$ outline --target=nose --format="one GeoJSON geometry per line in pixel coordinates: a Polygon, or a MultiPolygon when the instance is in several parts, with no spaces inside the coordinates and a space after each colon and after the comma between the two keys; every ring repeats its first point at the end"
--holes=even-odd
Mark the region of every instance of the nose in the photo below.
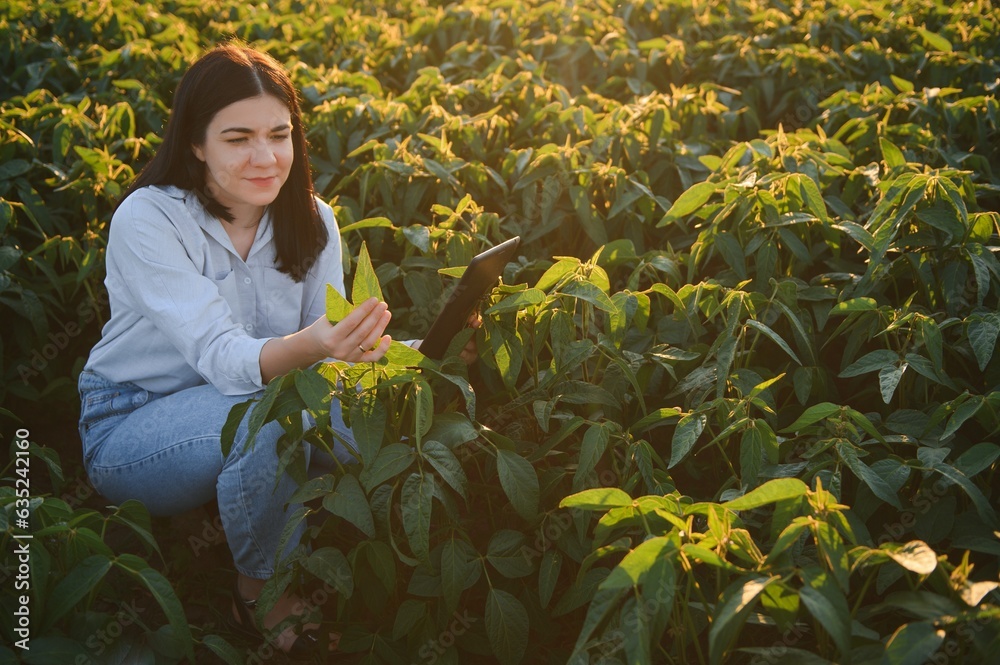
{"type": "Polygon", "coordinates": [[[269,165],[275,163],[277,160],[273,149],[266,140],[253,143],[253,149],[250,156],[250,160],[253,165],[269,165]]]}

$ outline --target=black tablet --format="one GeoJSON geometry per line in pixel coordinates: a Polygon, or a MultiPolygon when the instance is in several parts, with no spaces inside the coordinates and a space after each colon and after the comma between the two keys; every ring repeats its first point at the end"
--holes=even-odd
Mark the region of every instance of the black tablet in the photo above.
{"type": "Polygon", "coordinates": [[[521,241],[518,235],[475,256],[469,264],[459,282],[448,298],[420,345],[419,351],[430,358],[441,359],[453,338],[466,324],[477,303],[492,289],[521,241]]]}

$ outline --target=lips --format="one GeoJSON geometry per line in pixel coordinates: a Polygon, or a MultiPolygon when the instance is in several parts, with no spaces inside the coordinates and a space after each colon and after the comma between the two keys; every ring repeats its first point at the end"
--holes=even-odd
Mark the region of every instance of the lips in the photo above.
{"type": "Polygon", "coordinates": [[[258,187],[267,187],[271,186],[277,182],[277,177],[275,176],[267,177],[249,178],[245,179],[252,184],[258,187]]]}

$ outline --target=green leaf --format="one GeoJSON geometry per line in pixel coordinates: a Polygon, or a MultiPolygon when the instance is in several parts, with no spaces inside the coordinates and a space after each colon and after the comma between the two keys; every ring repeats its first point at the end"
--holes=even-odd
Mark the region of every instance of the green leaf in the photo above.
{"type": "Polygon", "coordinates": [[[523,533],[510,529],[501,529],[493,534],[487,547],[487,561],[502,575],[509,578],[518,578],[528,576],[533,571],[533,558],[538,555],[538,551],[525,547],[525,537],[523,533]]]}
{"type": "Polygon", "coordinates": [[[185,654],[191,662],[195,662],[193,651],[193,638],[180,601],[176,595],[168,580],[161,574],[137,558],[128,558],[122,554],[114,563],[142,583],[158,603],[167,618],[176,639],[183,648],[185,654]],[[139,567],[139,563],[147,567],[139,567]]]}
{"type": "Polygon", "coordinates": [[[508,295],[484,311],[482,315],[486,316],[503,313],[516,312],[523,310],[530,306],[537,305],[545,302],[546,295],[544,291],[535,288],[531,288],[524,291],[508,295]]]}
{"type": "Polygon", "coordinates": [[[898,91],[906,93],[913,92],[915,88],[913,83],[895,75],[890,75],[890,79],[896,87],[898,91]]]}
{"type": "Polygon", "coordinates": [[[422,448],[422,439],[432,425],[434,409],[433,392],[428,384],[421,378],[413,382],[409,397],[409,405],[413,407],[414,417],[414,432],[417,448],[422,448]]]}
{"type": "Polygon", "coordinates": [[[445,482],[453,488],[463,499],[467,498],[466,492],[467,478],[460,462],[453,452],[442,443],[434,440],[428,440],[423,443],[421,451],[422,456],[429,462],[445,482]]]}
{"type": "Polygon", "coordinates": [[[604,424],[595,424],[590,427],[584,435],[580,450],[578,465],[572,481],[573,489],[578,490],[584,487],[587,480],[606,450],[610,437],[609,428],[604,424]]]}
{"type": "Polygon", "coordinates": [[[375,529],[373,517],[367,498],[356,477],[346,473],[338,482],[335,491],[325,496],[322,502],[323,508],[329,512],[340,517],[349,522],[371,538],[375,538],[375,529]]]}
{"type": "Polygon", "coordinates": [[[802,365],[802,363],[786,341],[782,338],[772,329],[759,321],[752,319],[747,319],[746,325],[755,329],[764,334],[773,341],[793,359],[797,364],[802,365]]]}
{"type": "Polygon", "coordinates": [[[152,533],[152,526],[148,510],[142,502],[133,499],[129,499],[120,504],[112,517],[114,521],[126,525],[152,550],[162,555],[152,533]]]}
{"type": "MultiPolygon", "coordinates": [[[[387,425],[387,413],[384,405],[374,392],[367,392],[359,395],[351,406],[350,416],[351,420],[351,429],[363,462],[366,467],[371,466],[378,455],[383,441],[387,425]]],[[[339,408],[339,402],[335,402],[331,408],[339,408]]]]}
{"type": "Polygon", "coordinates": [[[978,316],[968,317],[968,338],[975,354],[980,371],[984,371],[992,356],[996,346],[998,336],[1000,336],[1000,317],[993,313],[984,317],[978,316]]]}
{"type": "Polygon", "coordinates": [[[809,210],[822,222],[827,223],[830,221],[826,206],[821,194],[820,190],[815,181],[810,177],[801,173],[794,173],[788,176],[789,181],[793,182],[797,185],[801,197],[809,210]]]}
{"type": "Polygon", "coordinates": [[[243,665],[244,661],[240,651],[223,638],[214,634],[208,634],[201,637],[201,643],[228,665],[243,665]]]}
{"type": "Polygon", "coordinates": [[[511,504],[520,515],[527,520],[533,519],[537,515],[539,496],[539,485],[537,475],[532,464],[513,451],[502,449],[497,449],[497,468],[501,485],[511,504]]]}
{"type": "MultiPolygon", "coordinates": [[[[626,595],[626,587],[606,589],[598,588],[591,599],[585,619],[579,633],[574,647],[573,656],[585,653],[587,644],[596,629],[608,619],[614,609],[618,607],[620,600],[626,595]]],[[[573,663],[577,660],[571,657],[568,663],[573,663]]]]}
{"type": "Polygon", "coordinates": [[[381,449],[373,463],[362,470],[359,477],[361,483],[367,492],[371,492],[377,486],[401,473],[411,465],[415,458],[415,452],[410,446],[402,443],[393,443],[381,449]]]}
{"type": "Polygon", "coordinates": [[[849,418],[873,438],[884,444],[885,439],[868,417],[852,408],[847,407],[846,412],[849,418]]]}
{"type": "Polygon", "coordinates": [[[249,400],[235,404],[230,410],[225,423],[221,431],[221,446],[223,458],[228,458],[234,444],[236,435],[240,426],[250,407],[256,403],[257,399],[249,399],[249,400]]]}
{"type": "Polygon", "coordinates": [[[545,551],[540,562],[538,577],[539,585],[539,600],[540,604],[543,608],[547,607],[550,601],[557,584],[563,560],[562,554],[557,550],[553,548],[545,551]]]}
{"type": "MultiPolygon", "coordinates": [[[[26,651],[18,650],[21,660],[14,658],[8,662],[12,665],[23,662],[27,665],[66,665],[80,662],[87,663],[92,662],[93,652],[82,643],[75,640],[58,635],[49,635],[45,636],[32,636],[30,640],[30,649],[26,651]]],[[[4,647],[0,645],[0,656],[4,655],[3,651],[4,647]]]]}
{"type": "Polygon", "coordinates": [[[395,641],[406,637],[411,634],[413,629],[427,614],[427,603],[423,601],[418,601],[412,598],[407,598],[400,604],[395,616],[392,632],[392,637],[395,641]]]}
{"type": "Polygon", "coordinates": [[[798,593],[783,582],[779,582],[768,586],[761,595],[761,604],[766,614],[774,618],[779,630],[783,632],[789,630],[794,624],[799,612],[800,603],[798,593]]]}
{"type": "Polygon", "coordinates": [[[947,439],[957,432],[960,427],[968,420],[976,414],[985,403],[985,399],[981,396],[973,396],[960,404],[949,419],[944,431],[941,435],[941,440],[947,439]]]}
{"type": "Polygon", "coordinates": [[[954,466],[966,476],[971,478],[991,467],[996,460],[1000,457],[1000,447],[993,443],[987,442],[980,442],[961,454],[955,462],[954,466]]]}
{"type": "Polygon", "coordinates": [[[876,496],[898,509],[902,511],[902,506],[896,493],[882,477],[861,461],[853,444],[849,442],[842,441],[837,443],[835,447],[838,453],[856,477],[863,481],[876,496]]]}
{"type": "Polygon", "coordinates": [[[617,507],[631,506],[634,500],[621,489],[610,487],[608,488],[596,488],[583,491],[563,498],[560,502],[559,507],[579,508],[583,510],[604,511],[617,507]]]}
{"type": "Polygon", "coordinates": [[[336,590],[343,597],[348,598],[352,595],[354,588],[354,580],[352,568],[341,551],[334,547],[323,547],[316,550],[302,561],[303,567],[312,574],[336,590]]]}
{"type": "Polygon", "coordinates": [[[356,306],[373,297],[380,301],[384,300],[378,279],[373,268],[366,244],[362,242],[352,288],[352,302],[356,306]]]}
{"type": "Polygon", "coordinates": [[[746,618],[756,603],[757,598],[768,585],[780,579],[776,577],[754,577],[737,579],[724,590],[712,614],[712,623],[709,633],[709,652],[711,665],[718,665],[729,650],[730,645],[746,622],[746,618]]]}
{"type": "Polygon", "coordinates": [[[836,527],[831,523],[819,520],[813,527],[814,537],[824,566],[834,578],[842,589],[846,591],[849,586],[850,565],[847,552],[842,538],[836,527]]]}
{"type": "MultiPolygon", "coordinates": [[[[435,369],[438,365],[437,361],[431,359],[424,355],[418,350],[396,340],[392,340],[388,350],[382,362],[394,365],[409,367],[417,367],[435,369]]],[[[446,377],[450,375],[442,374],[440,375],[446,377]]]]}
{"type": "Polygon", "coordinates": [[[822,573],[818,575],[807,575],[807,584],[799,590],[800,601],[833,639],[841,655],[844,662],[850,662],[851,646],[851,622],[846,600],[835,584],[831,583],[826,575],[822,573]]]}
{"type": "Polygon", "coordinates": [[[842,315],[854,312],[869,311],[877,311],[878,307],[877,302],[872,298],[862,297],[847,300],[836,304],[830,311],[828,315],[842,315]]]}
{"type": "Polygon", "coordinates": [[[610,297],[600,289],[597,285],[587,281],[576,279],[566,284],[560,289],[560,293],[571,296],[575,298],[589,303],[601,310],[612,313],[616,311],[616,307],[610,297]]]}
{"type": "Polygon", "coordinates": [[[485,614],[486,629],[493,652],[502,665],[515,665],[523,659],[528,642],[528,615],[522,603],[514,596],[508,592],[491,587],[487,596],[485,614]]]}
{"type": "Polygon", "coordinates": [[[355,307],[338,291],[330,284],[327,284],[326,296],[325,303],[327,319],[334,324],[344,319],[355,307]]]}
{"type": "Polygon", "coordinates": [[[655,617],[650,611],[649,601],[632,596],[625,599],[620,615],[624,625],[631,626],[630,630],[625,631],[625,655],[629,663],[648,663],[652,662],[651,646],[654,642],[651,633],[651,624],[655,617]]]}
{"type": "Polygon", "coordinates": [[[935,653],[944,640],[945,630],[936,628],[931,622],[914,622],[902,626],[895,631],[886,644],[885,650],[880,665],[921,665],[928,662],[928,655],[935,653]]]}
{"type": "Polygon", "coordinates": [[[886,349],[880,349],[867,354],[840,372],[839,377],[844,378],[852,377],[871,372],[880,371],[884,368],[891,367],[895,367],[900,360],[899,354],[893,351],[886,349]]]}
{"type": "Polygon", "coordinates": [[[314,369],[307,369],[294,372],[294,385],[306,406],[313,413],[320,416],[329,412],[331,400],[332,389],[330,383],[314,369]]]}
{"type": "Polygon", "coordinates": [[[932,49],[944,52],[952,52],[953,48],[951,43],[946,38],[923,27],[918,27],[914,29],[922,38],[925,44],[932,49]]]}
{"type": "Polygon", "coordinates": [[[784,433],[796,432],[827,418],[841,411],[843,407],[829,402],[823,402],[810,407],[789,426],[780,431],[784,433]]]}
{"type": "Polygon", "coordinates": [[[85,558],[70,571],[55,587],[50,594],[45,615],[45,626],[50,628],[83,598],[94,589],[103,578],[111,567],[112,563],[108,557],[102,554],[94,554],[85,558]]]}
{"type": "Polygon", "coordinates": [[[702,182],[687,189],[673,204],[658,224],[657,227],[665,226],[695,212],[707,203],[711,196],[721,188],[718,183],[702,182]]]}
{"type": "Polygon", "coordinates": [[[458,607],[461,592],[475,584],[481,574],[481,567],[478,554],[469,543],[456,537],[451,537],[443,544],[441,552],[441,581],[443,594],[450,612],[458,607]]]}
{"type": "Polygon", "coordinates": [[[897,563],[904,568],[920,575],[929,575],[937,568],[937,554],[925,542],[917,540],[903,544],[891,543],[882,546],[880,550],[886,553],[897,563]]]}
{"type": "Polygon", "coordinates": [[[569,197],[576,213],[576,217],[579,221],[584,231],[597,246],[605,245],[608,240],[606,228],[601,218],[595,219],[594,208],[586,188],[576,185],[569,187],[569,197]]]}
{"type": "Polygon", "coordinates": [[[736,511],[749,510],[780,501],[799,497],[807,493],[809,488],[804,482],[796,478],[779,478],[767,482],[739,498],[723,503],[722,506],[730,510],[736,511]]]}
{"type": "Polygon", "coordinates": [[[403,525],[411,550],[418,559],[424,562],[429,561],[429,552],[432,500],[435,488],[435,482],[432,476],[424,475],[414,472],[404,482],[400,498],[403,525]]]}
{"type": "Polygon", "coordinates": [[[940,461],[929,466],[933,469],[962,488],[972,501],[980,518],[990,526],[994,528],[998,527],[996,512],[987,499],[975,484],[959,470],[940,461]]]}
{"type": "Polygon", "coordinates": [[[886,138],[880,137],[879,142],[885,163],[889,170],[906,165],[906,160],[899,148],[886,138]]]}
{"type": "Polygon", "coordinates": [[[672,468],[686,457],[703,431],[708,420],[703,414],[691,413],[681,418],[675,430],[672,439],[670,461],[667,468],[672,468]]]}
{"type": "Polygon", "coordinates": [[[646,576],[657,563],[669,555],[675,548],[673,540],[666,536],[658,536],[647,539],[641,543],[624,557],[599,586],[602,589],[624,589],[639,586],[646,576]]]}
{"type": "Polygon", "coordinates": [[[341,236],[349,232],[369,228],[395,228],[391,221],[385,217],[373,217],[360,220],[351,224],[339,228],[341,236]]]}
{"type": "Polygon", "coordinates": [[[638,420],[629,428],[629,432],[633,435],[638,435],[666,421],[670,421],[681,416],[683,412],[675,407],[662,407],[638,420]]]}
{"type": "Polygon", "coordinates": [[[740,454],[740,481],[743,486],[753,486],[757,484],[757,478],[765,456],[763,435],[755,423],[745,429],[739,446],[740,454]]]}
{"type": "Polygon", "coordinates": [[[893,395],[908,365],[906,362],[897,365],[882,367],[879,372],[879,377],[880,391],[883,399],[886,404],[890,403],[893,395]]]}

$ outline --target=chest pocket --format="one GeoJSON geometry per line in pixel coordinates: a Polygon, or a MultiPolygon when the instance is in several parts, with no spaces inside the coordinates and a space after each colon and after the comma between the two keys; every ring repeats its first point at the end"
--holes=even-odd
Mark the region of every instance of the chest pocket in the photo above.
{"type": "Polygon", "coordinates": [[[239,322],[243,322],[242,313],[236,281],[235,271],[230,270],[229,272],[217,274],[213,280],[221,295],[229,305],[233,315],[233,320],[239,322]]]}
{"type": "Polygon", "coordinates": [[[303,304],[304,284],[293,280],[290,276],[274,268],[267,267],[264,271],[264,283],[265,289],[263,310],[267,325],[272,335],[287,335],[297,332],[300,328],[301,311],[303,304]]]}

